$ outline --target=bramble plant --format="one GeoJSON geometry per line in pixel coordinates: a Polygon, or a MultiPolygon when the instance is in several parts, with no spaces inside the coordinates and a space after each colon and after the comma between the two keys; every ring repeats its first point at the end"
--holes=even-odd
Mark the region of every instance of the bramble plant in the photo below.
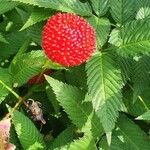
{"type": "Polygon", "coordinates": [[[150,150],[150,145],[149,125],[150,117],[150,14],[150,0],[0,0],[0,104],[0,150],[64,150],[150,150]]]}

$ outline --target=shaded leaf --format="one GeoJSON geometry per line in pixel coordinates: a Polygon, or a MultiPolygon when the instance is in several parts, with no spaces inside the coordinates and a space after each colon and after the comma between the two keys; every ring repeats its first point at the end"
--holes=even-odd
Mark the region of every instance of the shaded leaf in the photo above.
{"type": "Polygon", "coordinates": [[[133,66],[132,73],[133,89],[133,99],[134,103],[137,99],[137,97],[141,95],[143,91],[147,89],[148,88],[150,84],[149,85],[150,79],[150,74],[149,76],[150,68],[150,57],[148,56],[144,56],[142,57],[137,57],[137,60],[134,61],[133,66]]]}
{"type": "Polygon", "coordinates": [[[2,43],[0,45],[0,57],[5,57],[7,58],[12,55],[16,53],[22,45],[24,42],[26,38],[26,33],[24,32],[20,32],[16,31],[18,32],[11,33],[5,36],[5,37],[8,42],[8,44],[2,43]]]}
{"type": "Polygon", "coordinates": [[[95,12],[98,16],[102,16],[105,15],[105,14],[107,11],[109,7],[109,0],[93,0],[95,1],[92,0],[91,2],[94,10],[95,12]]]}
{"type": "Polygon", "coordinates": [[[20,30],[23,30],[37,23],[45,20],[50,17],[50,16],[52,12],[53,11],[48,10],[50,9],[38,8],[34,8],[25,24],[23,26],[20,30]]]}
{"type": "Polygon", "coordinates": [[[73,140],[73,127],[70,127],[66,129],[57,136],[59,137],[55,137],[57,138],[51,143],[49,149],[48,147],[49,150],[60,149],[60,147],[61,147],[67,144],[73,140]]]}
{"type": "Polygon", "coordinates": [[[0,33],[0,42],[7,43],[8,43],[4,36],[0,33]]]}
{"type": "Polygon", "coordinates": [[[107,40],[109,34],[110,28],[110,24],[109,20],[105,18],[103,18],[93,17],[95,16],[91,17],[88,19],[91,24],[94,28],[96,32],[97,42],[97,47],[100,48],[104,45],[107,40]]]}
{"type": "Polygon", "coordinates": [[[133,20],[134,16],[135,16],[136,4],[136,0],[112,0],[114,1],[110,1],[110,6],[111,10],[110,11],[113,18],[117,23],[122,24],[123,24],[129,21],[133,20]]]}
{"type": "Polygon", "coordinates": [[[15,2],[11,2],[7,0],[0,0],[0,15],[6,12],[11,10],[17,6],[17,3],[15,2]]]}
{"type": "Polygon", "coordinates": [[[125,148],[125,149],[132,150],[148,150],[150,147],[150,141],[148,137],[145,132],[141,130],[140,127],[139,127],[133,122],[125,116],[123,115],[121,115],[119,119],[117,124],[118,128],[118,131],[116,131],[116,134],[121,137],[122,135],[122,138],[123,142],[122,142],[125,148]]]}

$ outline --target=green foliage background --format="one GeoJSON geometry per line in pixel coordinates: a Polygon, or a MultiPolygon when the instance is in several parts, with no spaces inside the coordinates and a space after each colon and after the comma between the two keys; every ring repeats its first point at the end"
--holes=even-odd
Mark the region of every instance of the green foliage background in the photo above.
{"type": "Polygon", "coordinates": [[[1,120],[8,112],[7,105],[11,114],[12,120],[12,131],[10,135],[10,141],[16,145],[18,150],[38,150],[42,149],[55,150],[150,150],[150,137],[149,133],[150,125],[149,121],[150,119],[150,0],[0,0],[0,113],[1,120]],[[93,26],[96,32],[97,44],[96,50],[92,57],[85,63],[77,67],[70,68],[66,68],[54,63],[47,58],[43,52],[41,45],[41,35],[44,24],[48,18],[59,11],[64,12],[75,13],[86,18],[89,23],[93,26]],[[12,112],[10,107],[14,107],[17,102],[16,97],[11,93],[15,92],[26,99],[31,98],[37,101],[41,102],[46,124],[41,127],[38,122],[33,121],[27,112],[26,107],[22,104],[19,109],[12,112]],[[29,85],[28,81],[31,77],[40,73],[47,69],[55,69],[54,73],[50,76],[45,76],[47,81],[39,85],[29,85]]]}

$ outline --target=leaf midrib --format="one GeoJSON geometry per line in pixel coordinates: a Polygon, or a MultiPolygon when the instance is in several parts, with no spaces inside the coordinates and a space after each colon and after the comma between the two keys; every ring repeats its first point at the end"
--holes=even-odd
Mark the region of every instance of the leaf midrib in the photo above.
{"type": "MultiPolygon", "coordinates": [[[[106,93],[105,85],[104,82],[105,84],[104,77],[104,73],[103,62],[103,58],[101,54],[101,64],[100,68],[101,72],[101,82],[102,82],[100,86],[102,86],[103,94],[103,100],[106,105],[106,96],[107,98],[106,93]]],[[[106,118],[107,121],[107,111],[106,113],[107,109],[104,109],[105,111],[106,116],[102,116],[106,118]]],[[[106,128],[107,127],[103,126],[104,128],[106,131],[106,128]]],[[[103,123],[102,121],[102,126],[103,124],[103,123]]],[[[106,108],[106,107],[105,106],[105,108],[106,108]]]]}

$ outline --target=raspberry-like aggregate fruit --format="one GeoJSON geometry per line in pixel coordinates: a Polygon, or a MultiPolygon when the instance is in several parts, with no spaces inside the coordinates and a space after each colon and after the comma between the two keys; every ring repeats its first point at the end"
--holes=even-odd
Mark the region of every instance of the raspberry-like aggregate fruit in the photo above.
{"type": "Polygon", "coordinates": [[[50,69],[49,69],[47,70],[46,70],[41,74],[36,75],[31,78],[28,82],[28,84],[32,85],[35,84],[40,84],[44,82],[45,80],[44,74],[49,75],[53,73],[54,71],[50,69]]]}
{"type": "Polygon", "coordinates": [[[44,27],[43,33],[42,36],[42,46],[44,50],[46,55],[53,61],[67,67],[72,66],[77,66],[87,61],[94,51],[96,46],[96,39],[95,32],[92,26],[83,18],[74,14],[68,13],[57,13],[57,14],[51,17],[48,21],[44,27]]]}

